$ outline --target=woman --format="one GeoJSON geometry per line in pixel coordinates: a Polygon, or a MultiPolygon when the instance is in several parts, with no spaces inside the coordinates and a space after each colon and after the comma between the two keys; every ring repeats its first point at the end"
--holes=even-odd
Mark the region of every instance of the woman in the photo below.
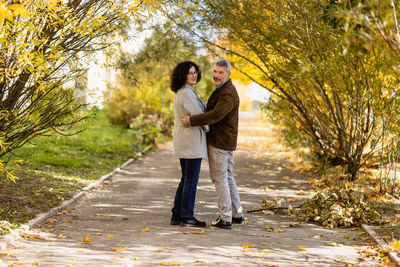
{"type": "Polygon", "coordinates": [[[207,151],[205,131],[208,131],[208,126],[186,128],[182,125],[181,118],[185,115],[193,115],[205,112],[205,106],[192,87],[201,80],[201,74],[198,66],[189,60],[178,64],[174,69],[171,76],[171,90],[175,93],[174,100],[174,125],[173,142],[175,158],[179,158],[181,167],[182,176],[175,195],[174,205],[172,211],[171,225],[178,225],[192,227],[205,227],[207,223],[197,220],[194,216],[194,207],[199,176],[202,158],[207,158],[207,151]]]}

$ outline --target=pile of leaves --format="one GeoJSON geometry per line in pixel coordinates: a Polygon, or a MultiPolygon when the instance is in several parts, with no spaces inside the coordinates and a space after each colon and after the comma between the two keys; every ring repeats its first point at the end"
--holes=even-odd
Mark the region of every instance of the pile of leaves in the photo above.
{"type": "Polygon", "coordinates": [[[327,192],[321,192],[317,193],[310,199],[305,202],[300,208],[296,210],[289,206],[289,211],[296,219],[300,219],[306,222],[310,221],[315,222],[325,227],[332,228],[336,227],[343,228],[361,225],[363,223],[370,223],[381,218],[381,215],[370,206],[367,201],[363,192],[358,190],[353,189],[345,187],[347,188],[335,188],[327,192]]]}

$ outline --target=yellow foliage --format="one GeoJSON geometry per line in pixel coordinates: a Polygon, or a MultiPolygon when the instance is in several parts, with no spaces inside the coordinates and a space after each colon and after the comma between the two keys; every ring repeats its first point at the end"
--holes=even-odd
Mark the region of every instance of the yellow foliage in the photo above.
{"type": "Polygon", "coordinates": [[[28,11],[23,5],[19,4],[12,4],[7,7],[12,11],[14,17],[19,16],[26,18],[28,15],[28,11]]]}

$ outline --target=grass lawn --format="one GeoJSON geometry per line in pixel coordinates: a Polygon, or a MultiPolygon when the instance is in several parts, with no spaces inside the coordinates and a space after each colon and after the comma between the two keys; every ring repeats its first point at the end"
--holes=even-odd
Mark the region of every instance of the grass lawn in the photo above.
{"type": "MultiPolygon", "coordinates": [[[[24,161],[19,168],[15,168],[15,174],[19,178],[15,183],[9,180],[0,181],[0,221],[7,221],[12,224],[7,227],[16,227],[32,218],[37,214],[60,204],[63,200],[71,198],[77,190],[115,169],[129,158],[135,158],[148,148],[136,143],[134,139],[133,130],[110,124],[107,119],[104,111],[89,112],[89,118],[75,127],[72,132],[84,130],[78,134],[70,136],[63,136],[58,134],[34,139],[31,144],[27,144],[23,147],[15,151],[14,159],[20,159],[24,161]]],[[[8,232],[2,228],[0,223],[0,233],[8,232]]]]}

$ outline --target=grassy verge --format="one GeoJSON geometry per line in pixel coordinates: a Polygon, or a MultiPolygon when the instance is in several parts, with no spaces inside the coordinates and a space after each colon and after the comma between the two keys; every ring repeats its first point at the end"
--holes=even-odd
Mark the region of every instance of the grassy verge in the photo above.
{"type": "Polygon", "coordinates": [[[73,131],[85,130],[78,134],[70,136],[63,136],[58,134],[37,138],[33,142],[15,151],[15,158],[25,161],[14,171],[18,179],[15,183],[9,180],[0,180],[0,223],[0,234],[4,234],[11,228],[15,228],[33,218],[38,214],[58,205],[64,200],[71,198],[77,190],[89,184],[103,175],[108,173],[128,159],[141,156],[142,152],[149,150],[149,146],[136,143],[134,131],[110,124],[103,111],[88,114],[89,118],[75,127],[73,131]]]}

